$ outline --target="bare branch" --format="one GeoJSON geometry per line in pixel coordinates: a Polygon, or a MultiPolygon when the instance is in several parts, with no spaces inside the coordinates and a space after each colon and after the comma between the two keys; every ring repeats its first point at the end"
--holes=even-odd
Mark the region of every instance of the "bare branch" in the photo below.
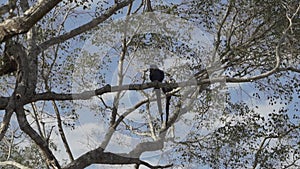
{"type": "Polygon", "coordinates": [[[2,161],[4,162],[0,162],[0,166],[10,166],[8,165],[17,167],[19,168],[22,169],[30,169],[30,168],[23,165],[17,162],[13,161],[2,161]]]}
{"type": "Polygon", "coordinates": [[[38,109],[35,103],[31,103],[32,111],[33,109],[34,118],[36,122],[36,124],[38,131],[41,136],[41,137],[45,138],[46,137],[44,132],[43,134],[41,127],[38,117],[38,109]]]}
{"type": "Polygon", "coordinates": [[[212,62],[215,62],[216,57],[218,49],[221,43],[221,33],[225,23],[229,15],[232,11],[233,5],[235,4],[231,4],[235,2],[231,1],[230,2],[230,3],[227,8],[226,11],[226,12],[223,17],[220,23],[219,22],[219,26],[216,39],[215,41],[216,41],[215,49],[214,50],[212,62]]]}
{"type": "Polygon", "coordinates": [[[52,101],[52,104],[56,115],[58,128],[59,132],[65,148],[68,155],[71,161],[74,161],[74,158],[70,147],[67,140],[62,124],[62,121],[60,116],[59,109],[55,101],[52,101]]]}
{"type": "Polygon", "coordinates": [[[57,44],[65,41],[76,36],[89,30],[95,27],[107,19],[111,16],[117,11],[122,8],[128,5],[134,1],[135,0],[125,0],[125,1],[118,3],[113,6],[109,9],[103,14],[99,17],[94,19],[86,24],[83,25],[70,31],[65,34],[55,37],[43,43],[39,46],[39,49],[42,51],[55,44],[57,44]]]}

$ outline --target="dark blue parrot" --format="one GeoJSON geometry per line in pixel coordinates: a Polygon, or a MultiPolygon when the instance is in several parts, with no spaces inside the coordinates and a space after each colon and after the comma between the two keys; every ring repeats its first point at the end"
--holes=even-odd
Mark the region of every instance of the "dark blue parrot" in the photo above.
{"type": "MultiPolygon", "coordinates": [[[[157,67],[157,65],[150,65],[150,74],[149,76],[151,81],[153,82],[158,81],[158,82],[162,82],[164,78],[164,72],[157,67]]],[[[161,123],[163,123],[163,116],[162,109],[161,96],[161,92],[159,87],[155,87],[154,89],[156,94],[157,100],[158,109],[161,117],[161,123]]]]}

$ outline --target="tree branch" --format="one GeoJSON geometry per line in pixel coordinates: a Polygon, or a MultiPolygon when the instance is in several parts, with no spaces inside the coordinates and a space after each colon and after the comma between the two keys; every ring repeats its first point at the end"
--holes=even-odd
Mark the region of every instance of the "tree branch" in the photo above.
{"type": "Polygon", "coordinates": [[[17,167],[21,169],[31,169],[21,164],[14,161],[2,161],[4,162],[0,162],[0,166],[8,166],[9,165],[17,167]]]}
{"type": "Polygon", "coordinates": [[[31,27],[35,24],[45,15],[62,0],[39,0],[37,4],[26,11],[23,16],[18,16],[11,19],[8,19],[1,23],[0,24],[0,42],[6,41],[8,39],[18,34],[26,33],[31,27]]]}
{"type": "Polygon", "coordinates": [[[134,1],[135,0],[125,0],[125,1],[118,3],[113,6],[109,9],[103,14],[100,17],[96,18],[89,22],[64,34],[53,38],[47,41],[46,41],[39,46],[39,50],[42,51],[55,44],[57,44],[65,41],[76,36],[89,30],[95,27],[107,19],[114,14],[115,14],[115,12],[124,7],[128,5],[134,1]]]}
{"type": "Polygon", "coordinates": [[[65,134],[64,129],[62,123],[62,118],[61,120],[59,109],[55,101],[52,101],[52,104],[56,115],[57,121],[58,130],[64,146],[68,155],[70,160],[73,161],[74,161],[74,158],[70,147],[68,143],[67,138],[65,134]]]}
{"type": "Polygon", "coordinates": [[[252,77],[238,78],[218,77],[209,79],[205,79],[194,81],[187,81],[175,83],[166,83],[154,82],[139,84],[133,84],[118,86],[113,86],[107,85],[101,88],[94,90],[86,91],[79,93],[64,94],[60,94],[52,92],[48,92],[37,94],[30,100],[29,99],[28,103],[41,100],[87,100],[94,96],[101,95],[106,93],[122,91],[127,90],[142,90],[157,87],[161,88],[163,87],[167,87],[176,88],[179,86],[191,86],[207,84],[219,82],[236,83],[249,82],[253,82],[253,81],[265,78],[277,72],[282,71],[292,71],[300,74],[300,70],[295,68],[289,67],[287,68],[279,68],[273,69],[268,72],[255,76],[252,77]]]}
{"type": "Polygon", "coordinates": [[[171,167],[173,165],[159,166],[154,166],[148,163],[137,158],[135,158],[123,156],[125,154],[116,154],[109,152],[104,152],[102,148],[98,148],[96,149],[88,152],[84,154],[74,161],[69,164],[65,167],[62,169],[81,169],[86,167],[92,164],[103,164],[120,165],[129,164],[144,165],[152,169],[165,168],[171,167]]]}
{"type": "Polygon", "coordinates": [[[61,168],[57,160],[50,149],[49,148],[47,142],[41,138],[35,130],[31,127],[26,118],[25,112],[23,106],[22,108],[22,103],[21,105],[17,105],[16,108],[17,119],[21,130],[25,132],[39,147],[47,159],[47,163],[48,165],[53,167],[53,168],[57,169],[61,168]]]}
{"type": "Polygon", "coordinates": [[[0,110],[6,109],[5,108],[7,105],[9,101],[9,98],[7,97],[0,97],[0,110]]]}

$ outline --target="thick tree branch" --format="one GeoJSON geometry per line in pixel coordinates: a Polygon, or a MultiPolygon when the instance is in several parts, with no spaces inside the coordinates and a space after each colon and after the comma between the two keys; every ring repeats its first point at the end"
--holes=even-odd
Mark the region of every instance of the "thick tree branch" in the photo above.
{"type": "Polygon", "coordinates": [[[193,82],[188,82],[174,83],[165,83],[155,82],[140,84],[133,84],[118,86],[113,86],[107,85],[101,88],[94,90],[89,91],[85,91],[81,93],[65,94],[59,94],[52,92],[48,92],[35,95],[30,101],[31,102],[42,100],[85,100],[89,99],[94,96],[100,95],[111,92],[115,92],[127,90],[142,90],[151,88],[155,87],[159,87],[170,86],[175,88],[182,84],[183,85],[187,85],[187,83],[191,83],[193,82]]]}
{"type": "Polygon", "coordinates": [[[143,142],[137,145],[128,155],[126,154],[123,155],[126,156],[127,156],[135,158],[139,158],[143,152],[149,151],[153,151],[162,150],[164,146],[164,134],[162,137],[155,141],[143,142]]]}
{"type": "Polygon", "coordinates": [[[96,149],[88,152],[84,154],[74,161],[68,165],[63,169],[81,169],[86,167],[92,164],[105,164],[118,165],[131,164],[144,165],[152,169],[161,168],[167,168],[172,166],[173,165],[159,166],[155,166],[151,165],[148,163],[137,158],[133,158],[124,156],[121,154],[116,154],[108,152],[104,152],[102,148],[98,148],[96,149]]]}
{"type": "Polygon", "coordinates": [[[38,133],[31,127],[26,118],[25,112],[22,106],[23,105],[18,105],[16,108],[17,119],[21,130],[25,132],[39,147],[40,148],[47,159],[47,161],[48,165],[53,167],[54,168],[60,168],[60,166],[57,160],[50,149],[49,149],[48,145],[46,141],[42,139],[42,137],[38,135],[38,133]]]}
{"type": "MultiPolygon", "coordinates": [[[[60,166],[57,160],[51,151],[46,140],[37,133],[30,125],[27,120],[25,115],[24,106],[27,102],[26,101],[33,97],[35,93],[35,87],[37,75],[37,59],[36,55],[29,50],[29,54],[25,47],[19,43],[15,42],[10,44],[10,45],[14,47],[15,51],[13,54],[17,64],[18,65],[17,70],[17,75],[15,87],[13,94],[10,98],[10,105],[8,110],[15,111],[20,129],[30,137],[39,147],[47,160],[47,164],[53,168],[59,169],[60,166]]],[[[29,37],[30,41],[34,42],[35,40],[29,37]]],[[[32,46],[27,47],[30,49],[32,46]]]]}
{"type": "Polygon", "coordinates": [[[0,110],[2,110],[7,106],[9,99],[8,97],[0,97],[0,110]]]}
{"type": "Polygon", "coordinates": [[[292,68],[293,67],[290,67],[286,68],[278,68],[277,67],[275,71],[272,70],[268,72],[255,76],[252,77],[238,78],[219,77],[208,79],[204,79],[196,81],[187,81],[176,83],[165,83],[153,82],[141,84],[133,84],[118,86],[113,86],[107,85],[101,88],[94,90],[81,92],[81,93],[62,94],[51,92],[49,92],[37,94],[28,102],[32,102],[42,100],[85,100],[89,99],[94,96],[101,95],[106,93],[122,91],[127,90],[142,90],[151,88],[156,87],[162,88],[163,87],[169,87],[176,88],[179,86],[188,86],[208,84],[212,83],[221,82],[234,83],[251,82],[265,78],[275,73],[280,72],[287,71],[291,71],[296,73],[300,73],[300,69],[292,68]]]}
{"type": "MultiPolygon", "coordinates": [[[[156,82],[147,83],[141,84],[134,84],[110,87],[110,85],[107,85],[103,87],[96,90],[89,91],[85,91],[81,93],[63,94],[56,93],[52,92],[48,92],[37,94],[31,99],[26,103],[28,103],[41,100],[85,100],[89,99],[94,96],[101,95],[106,93],[119,91],[126,90],[142,90],[151,88],[156,87],[173,87],[175,88],[182,85],[188,86],[195,85],[195,83],[186,81],[187,82],[175,83],[166,83],[156,84],[156,82]]],[[[218,77],[220,78],[215,78],[202,80],[197,83],[199,85],[203,84],[207,84],[211,82],[216,82],[225,81],[229,83],[254,82],[253,77],[243,78],[228,78],[218,77]]],[[[278,68],[277,71],[273,72],[273,74],[277,72],[292,71],[290,72],[300,73],[300,69],[295,68],[291,67],[286,67],[288,68],[278,68]]],[[[0,110],[3,110],[7,106],[9,98],[7,97],[0,97],[0,110]]],[[[266,77],[271,75],[272,74],[267,74],[267,75],[256,77],[255,80],[258,80],[266,77]]]]}
{"type": "Polygon", "coordinates": [[[18,34],[20,34],[25,33],[45,15],[62,0],[39,0],[37,4],[26,11],[23,16],[18,16],[11,19],[8,19],[1,23],[0,24],[0,42],[2,42],[18,34]]]}

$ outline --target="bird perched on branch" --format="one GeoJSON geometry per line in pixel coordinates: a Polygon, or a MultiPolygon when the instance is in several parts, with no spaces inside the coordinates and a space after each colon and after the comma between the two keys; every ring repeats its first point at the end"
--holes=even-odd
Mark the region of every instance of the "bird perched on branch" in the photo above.
{"type": "MultiPolygon", "coordinates": [[[[164,72],[157,67],[157,65],[152,65],[154,64],[150,65],[150,79],[153,83],[155,81],[162,82],[164,78],[164,72]]],[[[154,88],[157,89],[157,87],[154,88]]]]}
{"type": "MultiPolygon", "coordinates": [[[[164,78],[164,72],[157,67],[157,65],[152,65],[154,64],[150,65],[150,74],[149,76],[151,81],[153,82],[157,81],[158,82],[162,82],[164,78]]],[[[157,99],[157,103],[159,112],[161,117],[161,123],[163,123],[163,115],[162,111],[161,96],[161,91],[159,87],[156,87],[154,88],[157,99]]]]}

